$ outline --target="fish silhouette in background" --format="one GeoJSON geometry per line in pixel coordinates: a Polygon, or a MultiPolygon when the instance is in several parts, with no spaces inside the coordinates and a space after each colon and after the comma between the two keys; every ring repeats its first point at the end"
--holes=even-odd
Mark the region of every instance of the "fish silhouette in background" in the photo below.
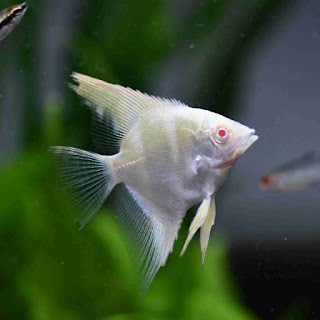
{"type": "Polygon", "coordinates": [[[17,26],[23,17],[27,10],[28,6],[26,2],[24,2],[24,3],[12,6],[8,8],[1,11],[0,12],[0,41],[2,40],[10,34],[13,29],[17,26]]]}
{"type": "Polygon", "coordinates": [[[317,150],[313,150],[292,161],[288,162],[266,175],[261,178],[259,182],[259,186],[262,190],[266,191],[281,192],[290,192],[299,191],[304,189],[313,184],[320,182],[320,152],[317,150]]]}
{"type": "Polygon", "coordinates": [[[97,212],[113,189],[117,213],[128,234],[142,277],[142,291],[147,288],[161,266],[165,265],[168,255],[172,250],[182,221],[189,208],[201,203],[189,229],[189,233],[181,254],[183,254],[196,231],[200,228],[200,241],[203,263],[205,257],[211,229],[215,219],[215,194],[224,182],[231,167],[244,152],[258,139],[254,130],[221,115],[202,109],[192,108],[176,100],[153,97],[135,90],[112,84],[74,72],[71,77],[78,83],[69,85],[76,93],[86,99],[93,115],[92,119],[93,139],[98,149],[103,153],[112,146],[116,149],[116,153],[110,156],[102,155],[70,147],[50,147],[60,168],[63,181],[70,190],[80,214],[75,218],[83,227],[97,212]],[[109,131],[112,125],[113,132],[109,131]]]}

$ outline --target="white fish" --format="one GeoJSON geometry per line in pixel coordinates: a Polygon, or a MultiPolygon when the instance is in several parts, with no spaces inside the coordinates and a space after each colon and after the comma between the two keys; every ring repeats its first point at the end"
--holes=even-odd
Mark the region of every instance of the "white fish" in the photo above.
{"type": "Polygon", "coordinates": [[[320,155],[319,151],[312,151],[305,154],[299,158],[289,162],[274,170],[260,179],[259,184],[260,188],[265,191],[282,192],[290,192],[302,190],[313,184],[320,182],[320,155]]]}
{"type": "Polygon", "coordinates": [[[1,11],[0,12],[0,41],[4,39],[16,26],[21,20],[27,10],[28,6],[26,2],[20,4],[12,6],[1,11]]]}
{"type": "Polygon", "coordinates": [[[226,179],[229,169],[248,147],[258,139],[254,130],[218,114],[204,110],[189,107],[179,101],[153,97],[131,89],[111,84],[75,72],[71,75],[78,85],[69,85],[75,92],[89,101],[90,108],[93,112],[93,136],[96,146],[104,152],[111,144],[119,149],[115,155],[109,156],[101,155],[69,147],[51,147],[58,160],[64,181],[73,192],[75,201],[80,209],[80,214],[77,219],[83,227],[100,208],[110,193],[114,189],[118,214],[132,236],[137,259],[142,273],[142,290],[146,289],[161,266],[165,265],[168,256],[172,249],[182,221],[188,209],[197,204],[201,204],[191,225],[187,239],[180,255],[182,255],[194,234],[201,227],[200,240],[203,262],[207,248],[210,234],[215,217],[215,194],[226,179]],[[110,136],[110,118],[115,134],[110,136]]]}

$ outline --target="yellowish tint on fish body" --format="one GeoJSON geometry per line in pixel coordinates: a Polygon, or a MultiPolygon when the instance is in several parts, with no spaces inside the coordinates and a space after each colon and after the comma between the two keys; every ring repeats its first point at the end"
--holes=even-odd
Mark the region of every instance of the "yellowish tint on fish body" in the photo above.
{"type": "Polygon", "coordinates": [[[187,211],[193,206],[201,203],[189,230],[189,233],[181,254],[185,251],[194,234],[200,229],[200,240],[203,263],[205,258],[211,229],[214,223],[216,211],[214,196],[225,180],[232,165],[258,137],[254,134],[254,130],[218,114],[205,110],[192,108],[176,100],[152,97],[137,91],[117,85],[110,84],[78,73],[73,73],[72,77],[78,85],[69,85],[75,92],[87,100],[93,115],[93,139],[98,149],[103,152],[112,146],[118,149],[113,156],[105,156],[69,147],[52,147],[52,151],[60,165],[63,180],[73,192],[75,201],[78,205],[80,213],[76,219],[83,226],[89,221],[102,205],[112,190],[115,196],[118,215],[132,240],[135,256],[142,275],[142,290],[146,289],[161,266],[165,265],[168,256],[172,249],[182,221],[187,211]],[[110,134],[110,124],[114,134],[110,134]]]}

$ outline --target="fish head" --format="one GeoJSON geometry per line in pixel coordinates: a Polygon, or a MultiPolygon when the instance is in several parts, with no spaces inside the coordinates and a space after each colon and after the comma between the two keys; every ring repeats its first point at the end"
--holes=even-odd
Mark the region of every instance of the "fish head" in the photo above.
{"type": "Polygon", "coordinates": [[[0,14],[1,19],[12,18],[13,21],[10,23],[18,22],[20,21],[27,10],[28,8],[28,6],[26,2],[23,2],[23,3],[16,5],[14,5],[1,11],[0,14]]]}
{"type": "Polygon", "coordinates": [[[262,177],[259,182],[259,186],[261,190],[268,191],[279,191],[281,190],[281,186],[279,176],[277,173],[271,173],[267,175],[262,177]]]}
{"type": "Polygon", "coordinates": [[[20,4],[12,6],[1,11],[0,12],[0,41],[6,37],[21,20],[28,8],[28,6],[26,2],[20,4]]]}
{"type": "Polygon", "coordinates": [[[213,114],[209,120],[208,118],[208,124],[207,135],[211,145],[212,151],[212,168],[230,168],[238,159],[259,137],[255,134],[255,130],[248,127],[238,122],[217,114],[213,114]]]}

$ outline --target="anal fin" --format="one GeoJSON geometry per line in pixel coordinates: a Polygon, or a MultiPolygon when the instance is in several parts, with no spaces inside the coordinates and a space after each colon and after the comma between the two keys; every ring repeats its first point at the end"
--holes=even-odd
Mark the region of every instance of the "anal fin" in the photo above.
{"type": "Polygon", "coordinates": [[[161,266],[165,265],[169,254],[172,252],[173,248],[182,219],[184,212],[180,212],[165,210],[159,207],[152,201],[144,197],[132,188],[124,184],[119,184],[114,191],[114,199],[118,213],[119,219],[125,230],[125,236],[129,249],[131,249],[133,254],[133,259],[140,274],[141,278],[141,288],[142,292],[146,291],[161,266]]]}

